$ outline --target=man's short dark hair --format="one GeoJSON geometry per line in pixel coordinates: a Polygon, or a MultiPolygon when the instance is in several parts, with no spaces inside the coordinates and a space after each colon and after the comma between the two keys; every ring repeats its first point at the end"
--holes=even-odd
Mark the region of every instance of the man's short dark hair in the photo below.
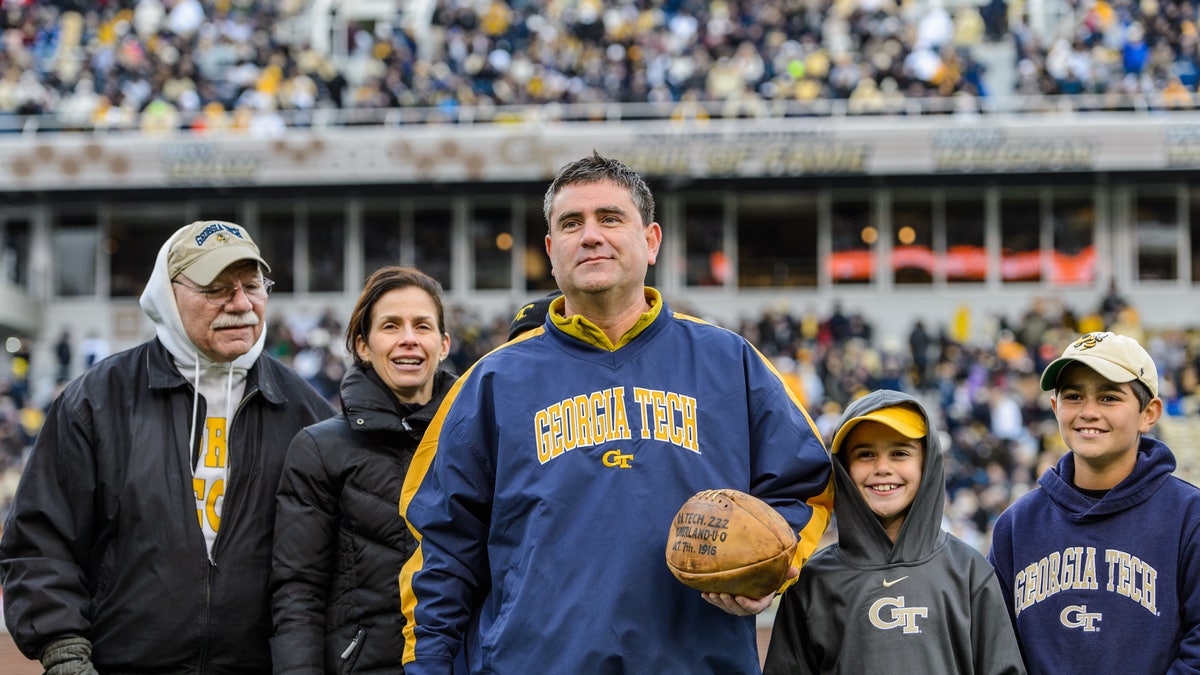
{"type": "Polygon", "coordinates": [[[593,149],[593,155],[572,162],[561,168],[551,183],[545,195],[543,207],[545,219],[549,228],[553,200],[561,190],[571,185],[596,183],[607,180],[626,188],[630,193],[631,198],[639,213],[645,226],[654,222],[655,204],[651,191],[640,175],[622,162],[603,156],[593,149]]]}

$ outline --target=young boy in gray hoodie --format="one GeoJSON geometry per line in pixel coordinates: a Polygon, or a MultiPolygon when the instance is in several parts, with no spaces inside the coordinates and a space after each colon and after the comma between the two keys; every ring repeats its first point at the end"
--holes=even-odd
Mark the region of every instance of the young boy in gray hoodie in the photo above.
{"type": "Polygon", "coordinates": [[[848,405],[831,445],[836,489],[834,509],[839,541],[817,552],[805,565],[796,583],[782,594],[765,662],[765,675],[808,673],[858,673],[911,672],[956,674],[1024,674],[1021,655],[997,580],[985,557],[973,547],[941,529],[945,497],[944,469],[940,439],[926,410],[915,398],[898,391],[880,389],[848,405]]]}

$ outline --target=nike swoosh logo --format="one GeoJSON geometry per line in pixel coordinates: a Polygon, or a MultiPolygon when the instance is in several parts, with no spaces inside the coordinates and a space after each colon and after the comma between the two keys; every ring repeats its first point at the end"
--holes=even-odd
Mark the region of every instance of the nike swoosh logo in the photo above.
{"type": "Polygon", "coordinates": [[[897,579],[889,581],[885,579],[882,583],[883,587],[888,588],[908,578],[907,574],[906,576],[897,579]]]}

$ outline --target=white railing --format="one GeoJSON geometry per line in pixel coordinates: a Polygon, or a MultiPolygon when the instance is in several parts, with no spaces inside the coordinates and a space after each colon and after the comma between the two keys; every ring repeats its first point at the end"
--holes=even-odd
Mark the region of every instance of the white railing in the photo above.
{"type": "MultiPolygon", "coordinates": [[[[1180,110],[1200,110],[1200,95],[1193,93],[1177,96],[1120,93],[1108,94],[971,97],[964,95],[942,98],[912,98],[867,103],[844,99],[822,99],[810,101],[709,101],[705,102],[540,104],[504,106],[460,106],[445,108],[404,108],[380,109],[364,108],[288,110],[277,111],[285,127],[316,128],[372,126],[386,127],[432,124],[544,124],[565,121],[615,122],[652,119],[697,121],[734,118],[873,117],[903,118],[942,115],[1058,115],[1097,112],[1124,112],[1140,114],[1180,110]]],[[[158,127],[148,123],[146,116],[136,116],[126,125],[79,125],[54,114],[22,115],[0,112],[0,133],[34,133],[134,131],[158,127]]],[[[176,113],[168,128],[190,129],[202,113],[176,113]]]]}

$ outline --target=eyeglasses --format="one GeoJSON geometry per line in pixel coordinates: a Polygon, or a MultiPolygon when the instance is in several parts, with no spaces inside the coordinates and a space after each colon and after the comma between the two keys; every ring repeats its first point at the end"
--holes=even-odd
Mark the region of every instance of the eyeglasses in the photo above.
{"type": "Polygon", "coordinates": [[[206,287],[197,287],[182,282],[176,279],[171,283],[185,287],[204,296],[208,303],[214,306],[222,307],[232,301],[239,287],[250,301],[260,302],[266,299],[275,283],[266,277],[247,282],[240,282],[236,285],[222,284],[213,284],[206,287]]]}

